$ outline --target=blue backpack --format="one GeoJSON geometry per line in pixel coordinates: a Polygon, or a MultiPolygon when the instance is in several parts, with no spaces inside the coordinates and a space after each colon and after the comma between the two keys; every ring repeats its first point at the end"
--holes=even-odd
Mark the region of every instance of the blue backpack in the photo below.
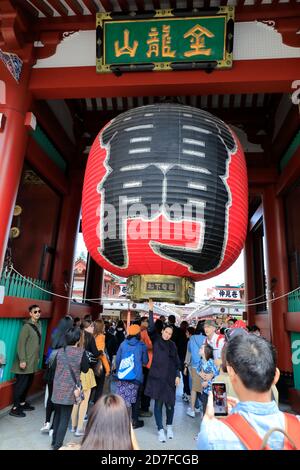
{"type": "Polygon", "coordinates": [[[121,380],[126,380],[131,381],[136,379],[135,364],[135,358],[133,350],[132,351],[132,352],[128,351],[124,352],[121,359],[117,374],[118,379],[121,380]]]}

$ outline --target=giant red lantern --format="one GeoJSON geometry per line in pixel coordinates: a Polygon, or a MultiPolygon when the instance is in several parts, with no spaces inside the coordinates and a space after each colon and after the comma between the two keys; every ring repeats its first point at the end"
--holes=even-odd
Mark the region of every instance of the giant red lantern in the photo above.
{"type": "MultiPolygon", "coordinates": [[[[118,275],[131,278],[135,289],[142,290],[145,294],[134,294],[136,300],[149,296],[162,299],[171,298],[177,289],[176,279],[185,279],[185,287],[191,286],[190,281],[204,280],[225,271],[237,258],[243,246],[246,234],[248,197],[246,165],[242,148],[236,136],[224,122],[207,112],[187,106],[163,103],[136,108],[121,114],[106,125],[98,134],[91,149],[86,170],[83,193],[82,218],[84,239],[91,256],[104,268],[118,275]],[[144,284],[140,281],[143,274],[144,284]]],[[[181,298],[172,297],[180,303],[187,301],[189,297],[181,298]]]]}

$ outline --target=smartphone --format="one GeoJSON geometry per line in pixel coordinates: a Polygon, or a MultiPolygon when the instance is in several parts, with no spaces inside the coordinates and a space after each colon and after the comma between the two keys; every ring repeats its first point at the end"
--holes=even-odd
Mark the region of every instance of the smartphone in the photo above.
{"type": "Polygon", "coordinates": [[[226,388],[226,384],[224,383],[213,383],[212,386],[213,399],[214,409],[215,416],[224,416],[228,415],[227,397],[226,388]]]}

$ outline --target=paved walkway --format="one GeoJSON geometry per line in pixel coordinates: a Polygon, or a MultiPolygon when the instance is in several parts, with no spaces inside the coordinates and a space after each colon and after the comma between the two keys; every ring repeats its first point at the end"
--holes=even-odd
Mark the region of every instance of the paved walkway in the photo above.
{"type": "MultiPolygon", "coordinates": [[[[37,408],[34,411],[26,412],[26,418],[15,418],[8,415],[9,409],[1,412],[0,419],[0,450],[49,450],[51,441],[48,434],[41,434],[40,429],[44,421],[45,410],[43,400],[43,396],[40,395],[30,400],[32,404],[37,408]]],[[[181,400],[182,390],[180,386],[177,393],[177,397],[173,427],[174,431],[174,440],[169,440],[165,443],[160,443],[157,438],[157,431],[154,418],[143,418],[145,424],[143,428],[135,430],[136,435],[140,448],[144,450],[195,450],[195,438],[199,429],[199,416],[194,419],[187,416],[186,411],[188,405],[181,400]]],[[[73,442],[80,442],[80,438],[76,438],[73,434],[68,431],[64,443],[73,442]]],[[[153,400],[150,405],[153,407],[153,400]]]]}
{"type": "MultiPolygon", "coordinates": [[[[49,450],[51,441],[48,434],[41,434],[40,429],[43,424],[45,416],[44,399],[44,395],[40,394],[29,401],[37,408],[34,411],[26,412],[26,418],[15,418],[8,415],[9,408],[0,412],[0,450],[49,450]]],[[[188,405],[181,400],[182,388],[178,387],[177,393],[173,426],[174,432],[174,440],[169,440],[165,443],[159,443],[157,436],[157,431],[154,418],[143,418],[145,424],[143,428],[134,430],[141,450],[195,450],[195,437],[199,431],[199,414],[194,419],[186,415],[188,405]]],[[[77,438],[72,434],[68,430],[64,443],[73,442],[80,442],[81,438],[77,438]]],[[[290,406],[280,404],[280,410],[291,412],[290,406]]],[[[151,404],[153,412],[153,400],[151,404]]]]}

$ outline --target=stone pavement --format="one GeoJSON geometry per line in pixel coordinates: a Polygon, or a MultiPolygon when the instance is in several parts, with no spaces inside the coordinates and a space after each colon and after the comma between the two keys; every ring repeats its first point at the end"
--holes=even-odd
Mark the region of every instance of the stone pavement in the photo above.
{"type": "MultiPolygon", "coordinates": [[[[35,411],[26,411],[26,418],[16,418],[8,415],[9,409],[0,411],[0,450],[49,450],[51,441],[48,434],[41,434],[40,429],[44,422],[45,414],[44,401],[44,396],[40,394],[38,396],[32,397],[30,401],[36,408],[35,411]]],[[[157,436],[157,431],[154,418],[143,418],[145,424],[143,428],[138,428],[135,432],[140,448],[144,450],[195,450],[195,437],[199,430],[199,414],[195,418],[191,418],[185,414],[188,404],[184,403],[181,398],[182,390],[180,386],[177,393],[177,398],[173,425],[174,435],[174,440],[169,440],[165,443],[159,443],[157,436]]],[[[72,434],[68,430],[64,443],[73,442],[80,442],[81,438],[77,438],[72,434]]],[[[153,400],[151,406],[153,412],[153,400]]]]}
{"type": "MultiPolygon", "coordinates": [[[[50,445],[51,441],[48,434],[41,434],[40,429],[43,425],[45,416],[44,399],[44,395],[40,394],[31,398],[30,402],[37,408],[33,411],[26,411],[26,418],[15,418],[8,415],[10,408],[0,411],[0,450],[51,450],[50,445]]],[[[195,438],[199,430],[200,423],[198,414],[195,419],[186,415],[188,404],[183,402],[181,398],[182,390],[180,386],[177,390],[174,421],[173,420],[174,439],[169,440],[165,443],[159,443],[157,436],[157,431],[154,418],[142,418],[145,424],[143,428],[136,429],[135,433],[141,450],[195,450],[196,443],[195,438]]],[[[64,443],[73,442],[80,442],[81,438],[77,438],[72,434],[68,430],[64,443]]],[[[291,412],[289,405],[280,405],[280,410],[291,412]]],[[[153,399],[150,405],[153,412],[153,399]]]]}

